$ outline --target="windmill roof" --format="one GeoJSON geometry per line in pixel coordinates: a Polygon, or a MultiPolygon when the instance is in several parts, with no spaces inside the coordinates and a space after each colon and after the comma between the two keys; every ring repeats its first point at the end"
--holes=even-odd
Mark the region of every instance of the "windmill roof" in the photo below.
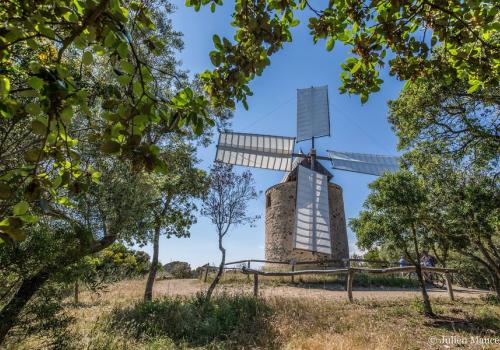
{"type": "MultiPolygon", "coordinates": [[[[294,161],[293,166],[292,164],[292,169],[285,177],[282,182],[295,181],[297,180],[298,166],[301,165],[305,167],[310,169],[311,165],[311,160],[309,157],[305,157],[298,161],[294,161]]],[[[329,182],[333,177],[333,176],[319,161],[315,160],[314,167],[315,171],[323,175],[327,176],[329,182]]]]}

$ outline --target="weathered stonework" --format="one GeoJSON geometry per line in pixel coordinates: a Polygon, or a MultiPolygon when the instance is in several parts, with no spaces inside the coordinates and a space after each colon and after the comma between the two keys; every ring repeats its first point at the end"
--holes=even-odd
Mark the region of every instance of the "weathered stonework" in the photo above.
{"type": "MultiPolygon", "coordinates": [[[[329,183],[328,187],[329,197],[331,239],[332,245],[332,251],[331,255],[301,250],[293,249],[293,236],[295,216],[295,211],[296,181],[291,181],[282,183],[269,188],[266,192],[265,236],[265,260],[290,261],[293,257],[298,261],[309,261],[314,260],[319,261],[327,259],[343,259],[349,257],[347,234],[342,192],[342,188],[335,184],[329,183]]],[[[268,268],[273,268],[278,266],[272,265],[268,268]]]]}

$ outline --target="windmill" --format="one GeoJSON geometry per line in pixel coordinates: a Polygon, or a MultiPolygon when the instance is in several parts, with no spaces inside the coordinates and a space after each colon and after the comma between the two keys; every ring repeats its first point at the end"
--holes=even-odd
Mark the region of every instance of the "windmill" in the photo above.
{"type": "Polygon", "coordinates": [[[318,160],[330,161],[332,169],[375,175],[380,175],[387,171],[396,171],[399,166],[399,157],[327,150],[325,155],[317,155],[315,147],[315,138],[330,136],[330,118],[327,86],[297,89],[297,136],[292,137],[230,132],[221,132],[217,146],[216,161],[241,166],[254,167],[287,172],[281,183],[272,187],[266,191],[266,260],[288,260],[296,258],[321,258],[342,259],[348,257],[347,236],[341,186],[329,183],[333,176],[318,160]],[[307,153],[294,153],[295,143],[311,140],[311,150],[307,153]],[[336,245],[341,245],[342,249],[337,249],[336,245]],[[272,196],[276,199],[272,205],[272,196]]]}

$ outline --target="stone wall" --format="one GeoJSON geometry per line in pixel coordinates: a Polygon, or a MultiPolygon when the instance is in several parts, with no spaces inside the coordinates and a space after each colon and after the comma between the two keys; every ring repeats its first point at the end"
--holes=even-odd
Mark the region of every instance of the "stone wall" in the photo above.
{"type": "MultiPolygon", "coordinates": [[[[295,216],[295,207],[296,185],[295,181],[277,184],[266,191],[265,239],[265,259],[270,260],[289,261],[294,257],[297,261],[312,260],[339,259],[348,258],[349,254],[348,249],[347,235],[342,192],[341,187],[335,184],[329,184],[330,223],[332,243],[332,255],[318,253],[314,254],[308,251],[293,249],[293,236],[295,216]]],[[[268,267],[278,267],[272,265],[268,267]]]]}

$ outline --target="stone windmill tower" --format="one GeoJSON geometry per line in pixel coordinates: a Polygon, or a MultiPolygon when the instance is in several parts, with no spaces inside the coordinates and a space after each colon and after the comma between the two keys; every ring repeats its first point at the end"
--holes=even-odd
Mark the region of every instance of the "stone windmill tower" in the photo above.
{"type": "Polygon", "coordinates": [[[328,156],[317,156],[314,142],[315,138],[331,135],[327,86],[297,90],[297,138],[255,134],[225,132],[220,134],[217,148],[216,161],[237,165],[262,168],[288,172],[281,182],[266,190],[265,241],[265,260],[289,261],[293,259],[300,261],[340,260],[349,257],[347,234],[342,189],[339,185],[329,182],[334,177],[319,161],[329,161],[334,169],[376,175],[397,170],[399,161],[397,157],[334,151],[327,151],[328,156]],[[299,142],[311,139],[312,146],[308,154],[294,153],[295,142],[299,142]]]}

